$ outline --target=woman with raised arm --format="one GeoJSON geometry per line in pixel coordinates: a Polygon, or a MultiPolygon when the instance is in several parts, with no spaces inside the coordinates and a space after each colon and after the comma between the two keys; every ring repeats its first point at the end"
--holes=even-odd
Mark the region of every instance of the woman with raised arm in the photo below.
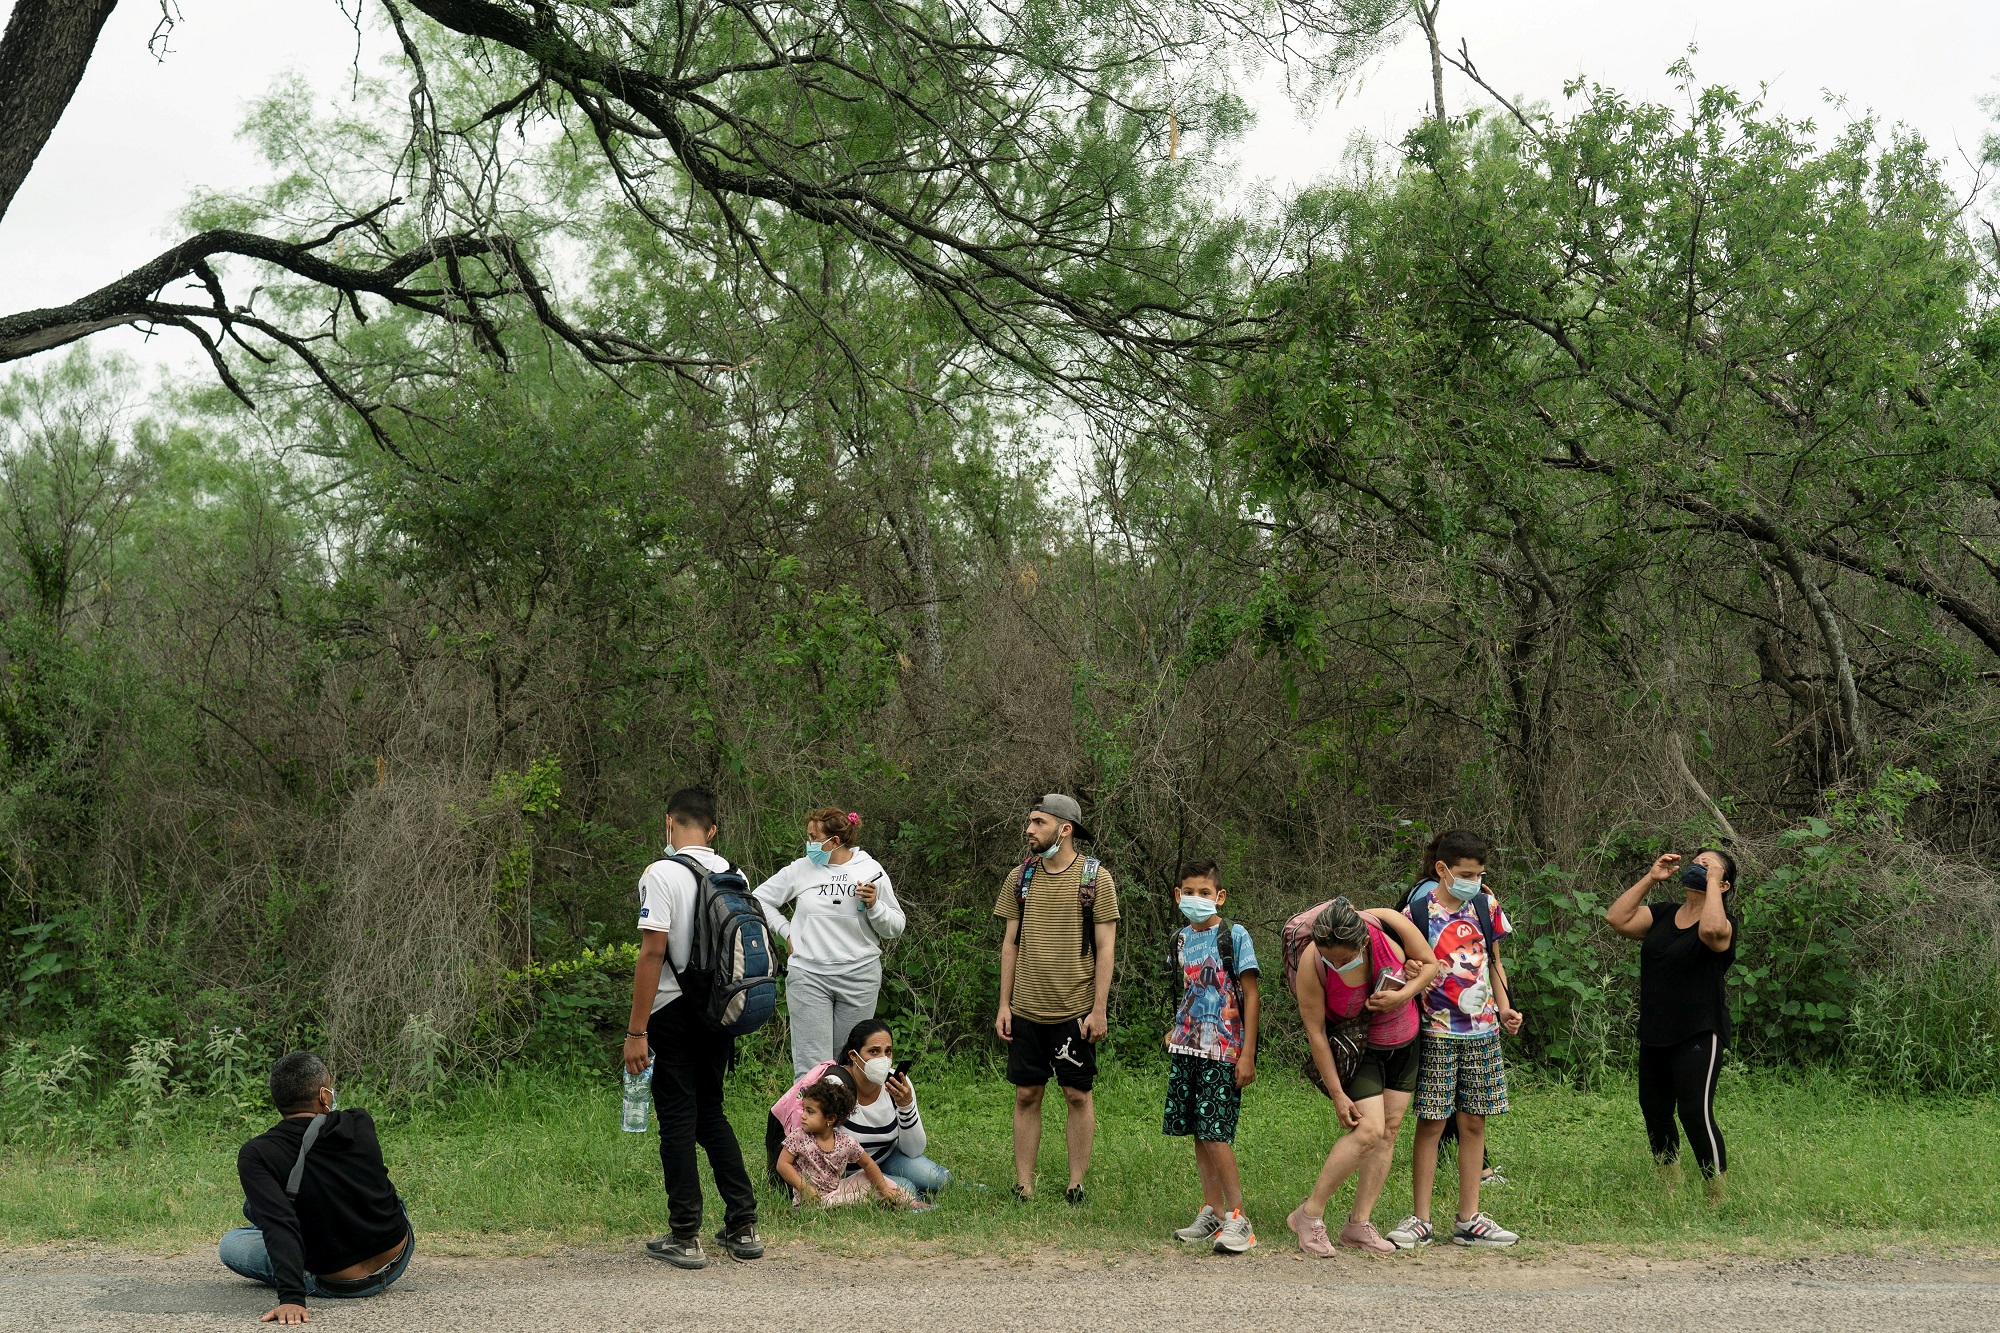
{"type": "Polygon", "coordinates": [[[1729,852],[1705,847],[1683,868],[1678,853],[1666,853],[1606,911],[1606,920],[1619,934],[1641,942],[1639,1022],[1639,1100],[1652,1150],[1663,1169],[1677,1162],[1680,1144],[1674,1118],[1677,1112],[1713,1201],[1721,1200],[1727,1164],[1726,1148],[1713,1111],[1721,1055],[1732,1034],[1725,987],[1727,971],[1735,958],[1739,931],[1733,904],[1737,867],[1729,852]],[[1680,903],[1645,901],[1654,890],[1675,878],[1677,870],[1683,893],[1680,903]]]}
{"type": "Polygon", "coordinates": [[[811,811],[806,817],[806,852],[754,890],[770,928],[788,943],[789,955],[786,992],[795,1078],[835,1056],[839,1042],[861,1021],[874,1017],[882,979],[882,944],[902,935],[907,922],[884,866],[857,845],[861,815],[830,807],[811,811]]]}

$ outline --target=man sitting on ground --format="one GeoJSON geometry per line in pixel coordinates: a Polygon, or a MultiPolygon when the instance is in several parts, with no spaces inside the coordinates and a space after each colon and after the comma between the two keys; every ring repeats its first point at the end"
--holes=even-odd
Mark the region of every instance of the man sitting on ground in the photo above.
{"type": "Polygon", "coordinates": [[[338,1111],[326,1064],[309,1052],[283,1055],[270,1072],[270,1093],[284,1120],[240,1148],[237,1166],[251,1226],[230,1230],[220,1241],[220,1259],[232,1272],[276,1289],[280,1302],[259,1321],[296,1325],[310,1322],[304,1302],[308,1294],[330,1299],[376,1296],[404,1274],[413,1253],[415,1240],[401,1201],[387,1174],[371,1115],[365,1110],[338,1111]]]}

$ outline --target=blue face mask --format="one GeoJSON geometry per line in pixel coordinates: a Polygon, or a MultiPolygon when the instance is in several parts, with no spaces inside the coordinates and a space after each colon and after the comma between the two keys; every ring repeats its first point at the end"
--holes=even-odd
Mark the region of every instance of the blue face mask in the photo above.
{"type": "Polygon", "coordinates": [[[1708,886],[1708,871],[1705,866],[1698,864],[1691,864],[1682,871],[1681,882],[1686,889],[1697,891],[1705,891],[1708,886]]]}
{"type": "Polygon", "coordinates": [[[1061,838],[1057,836],[1048,847],[1040,849],[1037,853],[1043,860],[1051,860],[1061,851],[1061,838]]]}
{"type": "Polygon", "coordinates": [[[1191,923],[1200,924],[1215,916],[1218,910],[1217,906],[1212,900],[1196,896],[1191,895],[1179,897],[1179,906],[1182,913],[1191,923]]]}
{"type": "Polygon", "coordinates": [[[806,845],[806,853],[807,859],[817,866],[825,866],[831,863],[831,852],[824,842],[809,840],[806,845]]]}
{"type": "Polygon", "coordinates": [[[337,1092],[329,1087],[329,1113],[338,1109],[338,1099],[337,1092]]]}
{"type": "Polygon", "coordinates": [[[1357,951],[1355,958],[1345,965],[1333,965],[1333,970],[1344,978],[1350,973],[1363,966],[1367,960],[1366,952],[1357,951]]]}
{"type": "Polygon", "coordinates": [[[1477,878],[1468,879],[1453,876],[1448,885],[1450,892],[1460,900],[1468,902],[1478,896],[1482,888],[1482,880],[1477,878]]]}

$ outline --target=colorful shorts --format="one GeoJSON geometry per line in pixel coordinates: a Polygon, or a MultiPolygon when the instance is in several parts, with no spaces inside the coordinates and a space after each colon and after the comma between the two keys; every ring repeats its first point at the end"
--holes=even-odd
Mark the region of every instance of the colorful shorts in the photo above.
{"type": "Polygon", "coordinates": [[[1182,1053],[1172,1054],[1162,1132],[1169,1136],[1192,1136],[1201,1141],[1233,1143],[1241,1106],[1241,1091],[1236,1085],[1236,1064],[1182,1053]]]}
{"type": "Polygon", "coordinates": [[[1500,1036],[1498,1032],[1466,1037],[1439,1037],[1426,1033],[1422,1038],[1422,1058],[1416,1102],[1417,1115],[1423,1120],[1445,1120],[1455,1111],[1484,1116],[1506,1113],[1508,1104],[1500,1036]]]}

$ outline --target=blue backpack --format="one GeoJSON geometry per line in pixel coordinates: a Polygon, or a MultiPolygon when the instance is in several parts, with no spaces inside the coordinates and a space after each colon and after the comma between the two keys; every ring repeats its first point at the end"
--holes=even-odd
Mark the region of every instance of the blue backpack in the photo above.
{"type": "Polygon", "coordinates": [[[688,968],[675,974],[687,996],[695,1000],[708,1027],[731,1036],[745,1036],[773,1018],[777,1003],[777,959],[769,939],[769,928],[742,872],[731,863],[714,872],[690,857],[677,854],[667,858],[690,872],[696,880],[688,968]]]}

